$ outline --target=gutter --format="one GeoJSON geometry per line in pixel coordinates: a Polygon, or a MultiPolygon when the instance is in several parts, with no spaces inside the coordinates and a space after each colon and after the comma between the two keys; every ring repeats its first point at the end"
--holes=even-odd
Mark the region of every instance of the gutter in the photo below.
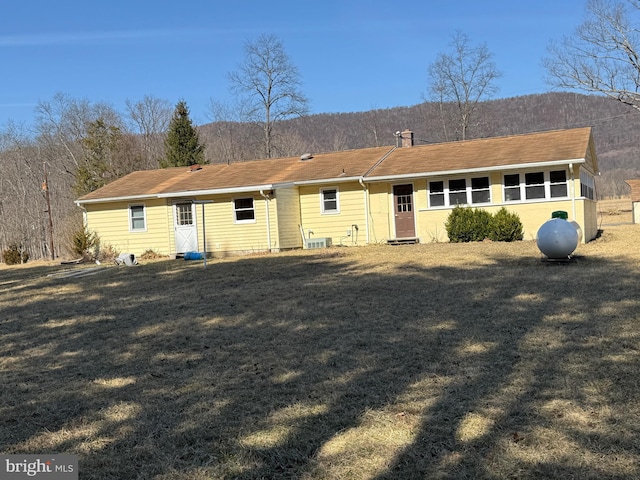
{"type": "Polygon", "coordinates": [[[300,186],[320,184],[331,183],[336,183],[355,182],[360,180],[360,175],[355,177],[343,177],[327,178],[315,180],[301,181],[297,181],[291,182],[295,186],[300,186]]]}
{"type": "Polygon", "coordinates": [[[258,185],[242,187],[233,187],[217,189],[195,190],[190,191],[174,192],[157,194],[155,198],[165,198],[189,196],[204,195],[233,194],[231,193],[246,193],[265,190],[271,190],[275,187],[271,184],[265,185],[258,185]]]}
{"type": "Polygon", "coordinates": [[[418,172],[394,175],[374,176],[366,178],[367,182],[378,182],[409,179],[418,177],[433,176],[458,175],[459,174],[477,173],[496,171],[503,171],[530,168],[534,168],[565,165],[571,165],[575,163],[585,163],[585,158],[580,159],[556,160],[555,161],[528,163],[522,164],[504,165],[482,168],[464,169],[424,172],[418,172]]]}
{"type": "Polygon", "coordinates": [[[246,193],[267,190],[273,190],[275,186],[271,185],[261,185],[242,187],[234,187],[218,189],[198,190],[176,192],[153,194],[136,195],[83,200],[75,200],[76,205],[111,202],[138,200],[150,199],[171,198],[191,197],[198,196],[226,194],[241,193],[246,193]]]}
{"type": "Polygon", "coordinates": [[[122,197],[112,197],[95,199],[81,200],[80,199],[73,201],[77,206],[82,208],[82,205],[86,204],[99,203],[110,202],[125,201],[138,200],[153,199],[158,197],[155,195],[150,195],[138,195],[122,197]]]}
{"type": "Polygon", "coordinates": [[[576,215],[577,217],[576,208],[576,198],[575,191],[574,178],[573,163],[569,163],[571,193],[572,211],[573,221],[577,223],[576,215]]]}

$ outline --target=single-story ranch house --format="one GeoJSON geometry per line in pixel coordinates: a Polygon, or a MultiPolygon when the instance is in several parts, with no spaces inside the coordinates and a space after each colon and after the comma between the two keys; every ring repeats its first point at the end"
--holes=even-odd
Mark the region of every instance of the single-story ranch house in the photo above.
{"type": "Polygon", "coordinates": [[[139,255],[148,250],[172,256],[194,251],[205,251],[215,256],[331,245],[351,246],[387,242],[427,242],[447,240],[445,222],[453,207],[463,205],[495,212],[503,207],[519,215],[524,227],[525,239],[534,239],[539,228],[555,211],[562,210],[582,227],[583,241],[594,239],[597,233],[596,203],[594,181],[598,166],[591,127],[415,146],[412,131],[405,130],[400,136],[402,145],[359,149],[295,157],[134,172],[80,198],[76,202],[84,211],[87,228],[99,235],[102,245],[110,245],[118,251],[139,255]]]}

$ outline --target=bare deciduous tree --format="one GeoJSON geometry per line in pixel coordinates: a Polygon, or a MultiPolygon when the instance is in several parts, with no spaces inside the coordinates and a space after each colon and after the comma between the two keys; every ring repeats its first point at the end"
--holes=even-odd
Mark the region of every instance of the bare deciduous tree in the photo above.
{"type": "Polygon", "coordinates": [[[240,104],[244,106],[243,115],[247,120],[260,122],[264,136],[264,155],[269,159],[276,154],[274,146],[274,128],[277,122],[287,118],[304,115],[308,110],[308,99],[300,92],[301,81],[298,69],[290,60],[284,49],[282,42],[275,35],[261,35],[256,40],[247,42],[245,46],[246,56],[243,63],[239,65],[238,69],[228,74],[232,90],[241,100],[240,104]]]}
{"type": "Polygon", "coordinates": [[[586,18],[572,35],[550,45],[548,55],[543,61],[548,73],[548,82],[557,87],[565,89],[575,89],[602,94],[640,110],[640,38],[639,34],[640,20],[640,0],[590,0],[586,7],[586,18]]]}
{"type": "Polygon", "coordinates": [[[498,91],[495,80],[501,76],[492,59],[492,55],[485,44],[472,47],[467,36],[459,32],[454,35],[451,45],[453,50],[449,53],[440,53],[435,61],[428,68],[430,97],[440,105],[440,112],[445,138],[449,139],[447,126],[449,122],[447,104],[455,104],[456,139],[463,140],[467,138],[467,132],[471,124],[471,119],[478,108],[481,101],[489,99],[498,91]]]}
{"type": "Polygon", "coordinates": [[[255,158],[255,152],[251,148],[249,136],[246,133],[247,129],[242,125],[241,108],[211,98],[209,105],[209,117],[213,123],[205,130],[204,135],[208,145],[206,153],[211,163],[230,163],[247,159],[255,158]]]}
{"type": "Polygon", "coordinates": [[[159,161],[164,155],[164,140],[173,111],[172,106],[169,101],[160,99],[146,94],[141,101],[133,102],[127,99],[126,104],[127,114],[142,142],[145,161],[145,168],[158,168],[159,161]]]}
{"type": "Polygon", "coordinates": [[[38,259],[50,255],[50,237],[48,229],[48,208],[44,195],[45,189],[42,160],[38,157],[38,149],[26,130],[15,124],[9,123],[0,134],[0,168],[2,172],[0,176],[0,212],[2,220],[0,224],[0,254],[11,244],[15,244],[22,252],[28,253],[29,258],[38,259]]]}

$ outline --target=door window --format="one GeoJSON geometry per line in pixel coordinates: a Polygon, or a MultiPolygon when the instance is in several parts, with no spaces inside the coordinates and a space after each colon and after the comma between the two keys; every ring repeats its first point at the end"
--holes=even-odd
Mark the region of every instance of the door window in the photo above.
{"type": "Polygon", "coordinates": [[[192,204],[176,204],[176,225],[181,226],[186,226],[193,225],[193,215],[192,204]]]}

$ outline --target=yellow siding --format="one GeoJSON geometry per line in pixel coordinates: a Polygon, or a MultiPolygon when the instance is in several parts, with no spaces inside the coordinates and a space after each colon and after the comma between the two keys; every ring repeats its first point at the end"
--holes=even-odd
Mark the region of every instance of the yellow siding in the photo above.
{"type": "MultiPolygon", "coordinates": [[[[269,249],[268,243],[265,199],[258,194],[240,194],[233,196],[229,195],[213,197],[214,203],[207,205],[205,214],[206,232],[206,251],[218,256],[233,254],[257,252],[263,252],[269,249]],[[255,222],[245,223],[235,223],[234,198],[248,198],[254,198],[255,222]]],[[[276,219],[274,213],[270,209],[270,224],[276,223],[276,219]]],[[[272,235],[272,242],[276,239],[272,235]]]]}
{"type": "Polygon", "coordinates": [[[276,208],[273,218],[277,218],[278,238],[278,248],[283,249],[302,248],[302,239],[300,229],[301,222],[300,215],[300,199],[297,187],[277,189],[275,193],[274,203],[276,208]]]}
{"type": "Polygon", "coordinates": [[[581,197],[580,169],[584,168],[588,173],[593,174],[591,170],[592,162],[588,160],[586,165],[574,165],[574,179],[573,186],[576,199],[576,213],[575,220],[581,227],[583,234],[583,244],[597,237],[598,231],[597,206],[597,201],[581,197]]]}
{"type": "MultiPolygon", "coordinates": [[[[503,172],[493,172],[490,174],[492,206],[480,207],[494,214],[504,206],[508,211],[518,214],[523,225],[524,240],[535,240],[538,230],[543,223],[550,219],[553,212],[559,210],[567,211],[569,220],[575,220],[582,229],[584,242],[594,239],[597,233],[596,202],[580,198],[580,186],[579,173],[575,173],[573,185],[569,180],[569,195],[575,192],[576,200],[567,199],[520,203],[504,203],[503,199],[502,178],[503,172]]],[[[445,225],[452,208],[428,209],[427,179],[420,179],[410,182],[414,187],[414,200],[416,216],[416,234],[422,243],[448,241],[445,225]]],[[[394,236],[393,197],[393,185],[398,183],[377,183],[368,185],[369,191],[370,228],[371,242],[383,242],[394,236]]]]}
{"type": "MultiPolygon", "coordinates": [[[[520,204],[496,205],[481,208],[494,214],[504,206],[509,212],[518,214],[523,225],[524,237],[525,240],[535,240],[537,232],[541,225],[551,218],[552,212],[558,210],[565,210],[569,215],[569,219],[571,219],[571,208],[572,206],[570,201],[555,201],[553,202],[543,202],[520,204]]],[[[452,209],[447,207],[446,209],[428,210],[422,210],[418,212],[418,222],[419,227],[418,234],[421,242],[448,241],[445,224],[452,209]]],[[[578,222],[582,228],[582,222],[578,221],[578,222]]]]}
{"type": "Polygon", "coordinates": [[[504,193],[502,187],[502,172],[493,172],[489,175],[490,179],[491,191],[491,195],[492,203],[499,203],[504,202],[504,193]]]}
{"type": "Polygon", "coordinates": [[[139,202],[123,202],[99,204],[89,204],[85,206],[87,222],[89,230],[98,234],[102,249],[110,246],[120,253],[132,253],[138,256],[148,250],[152,250],[156,253],[166,255],[170,254],[169,234],[166,218],[167,205],[165,200],[148,200],[139,202]],[[129,232],[129,205],[145,205],[147,231],[143,232],[129,232]]]}
{"type": "Polygon", "coordinates": [[[392,196],[390,185],[385,183],[368,184],[369,194],[369,209],[370,243],[382,243],[391,238],[392,227],[390,223],[391,212],[393,211],[390,196],[392,196]]]}
{"type": "MultiPolygon", "coordinates": [[[[138,256],[150,249],[159,254],[174,256],[176,252],[173,213],[173,202],[164,199],[139,202],[124,202],[86,205],[88,229],[97,233],[103,247],[111,246],[118,252],[134,253],[138,256]],[[147,231],[143,232],[129,232],[129,208],[132,204],[145,206],[147,231]]],[[[261,195],[241,194],[236,196],[201,197],[197,200],[213,200],[214,203],[205,205],[206,251],[221,255],[267,251],[269,247],[267,232],[266,200],[261,195]],[[255,222],[245,223],[235,223],[233,199],[249,197],[254,199],[255,222]]],[[[271,231],[271,249],[279,249],[279,237],[278,213],[275,200],[269,200],[269,216],[271,231]]],[[[203,251],[202,206],[197,204],[194,219],[198,234],[198,249],[203,251]]]]}
{"type": "Polygon", "coordinates": [[[268,207],[268,213],[269,235],[267,239],[267,242],[271,251],[279,251],[280,247],[280,238],[278,217],[277,200],[271,196],[265,204],[264,196],[259,200],[263,205],[261,208],[266,216],[267,214],[267,205],[268,207]]]}
{"type": "Polygon", "coordinates": [[[346,184],[330,184],[319,186],[308,186],[300,187],[300,208],[302,225],[307,238],[309,230],[313,231],[312,237],[328,237],[332,238],[333,245],[364,245],[366,241],[366,234],[365,230],[366,220],[363,189],[358,182],[346,184]],[[322,209],[320,192],[322,188],[338,188],[339,213],[323,214],[322,209]],[[351,230],[352,235],[347,237],[347,230],[351,230]]]}
{"type": "MultiPolygon", "coordinates": [[[[334,245],[363,245],[367,243],[381,243],[394,238],[395,224],[393,201],[393,185],[413,184],[416,234],[422,243],[448,241],[445,224],[452,208],[428,209],[427,178],[410,181],[367,184],[366,192],[358,182],[280,188],[268,201],[258,193],[199,197],[198,200],[213,200],[205,206],[206,236],[206,251],[218,256],[302,247],[301,226],[306,236],[313,230],[312,237],[330,237],[334,245]],[[255,222],[235,223],[234,199],[253,197],[255,222]],[[339,213],[322,213],[321,192],[322,188],[337,188],[339,213]]],[[[97,232],[103,247],[111,246],[119,252],[127,252],[140,255],[148,249],[160,254],[174,255],[176,251],[173,213],[173,200],[157,199],[138,202],[123,202],[85,205],[89,230],[97,232]],[[129,232],[129,206],[133,204],[145,206],[147,231],[143,232],[129,232]]],[[[580,198],[580,165],[575,165],[573,179],[569,184],[569,195],[575,195],[575,202],[570,199],[515,203],[503,203],[502,172],[490,172],[492,205],[484,208],[493,214],[503,206],[509,211],[518,214],[523,224],[525,240],[533,240],[542,224],[551,218],[552,211],[566,210],[570,220],[575,220],[583,230],[583,241],[589,241],[597,235],[596,201],[580,198]]],[[[198,232],[198,247],[203,251],[202,206],[196,205],[195,222],[198,232]]]]}

